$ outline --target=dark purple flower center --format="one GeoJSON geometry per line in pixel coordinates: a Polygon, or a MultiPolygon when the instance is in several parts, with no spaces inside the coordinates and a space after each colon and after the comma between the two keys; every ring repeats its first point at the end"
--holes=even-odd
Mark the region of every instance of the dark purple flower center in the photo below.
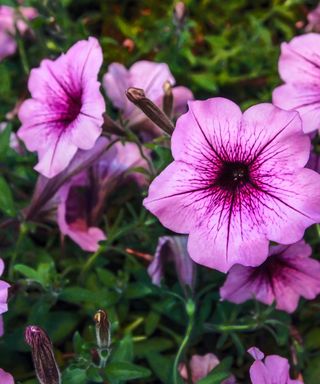
{"type": "Polygon", "coordinates": [[[223,189],[230,190],[234,190],[238,188],[243,185],[247,184],[250,180],[250,170],[248,165],[242,162],[238,161],[225,161],[221,166],[217,175],[216,184],[223,189]]]}

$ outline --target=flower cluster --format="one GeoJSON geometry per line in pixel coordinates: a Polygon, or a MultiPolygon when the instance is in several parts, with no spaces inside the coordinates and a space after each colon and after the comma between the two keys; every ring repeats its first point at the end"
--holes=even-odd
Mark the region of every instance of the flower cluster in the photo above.
{"type": "MultiPolygon", "coordinates": [[[[99,76],[103,61],[103,52],[97,39],[93,37],[79,41],[56,59],[45,59],[30,73],[28,87],[31,97],[23,102],[18,113],[21,124],[17,135],[29,151],[37,153],[38,159],[35,170],[40,173],[31,203],[24,212],[24,220],[53,220],[57,224],[62,235],[70,237],[83,251],[96,252],[109,235],[102,229],[103,215],[113,195],[122,186],[134,183],[140,191],[147,186],[148,194],[142,203],[167,229],[184,236],[169,234],[159,237],[155,253],[147,270],[153,284],[160,286],[165,277],[165,266],[173,261],[176,275],[187,301],[196,291],[196,263],[228,274],[220,292],[220,298],[238,304],[253,299],[289,313],[295,312],[301,297],[312,301],[320,292],[320,262],[312,258],[312,248],[304,239],[305,229],[320,222],[320,186],[319,159],[312,151],[310,135],[320,129],[320,36],[311,32],[282,45],[279,66],[280,76],[285,83],[273,91],[273,102],[254,105],[243,112],[237,104],[225,98],[217,97],[197,101],[187,87],[178,86],[167,64],[144,61],[137,62],[128,69],[119,63],[111,63],[103,77],[102,86],[118,117],[116,122],[108,114],[99,76]],[[163,133],[157,119],[149,118],[158,114],[173,130],[170,145],[173,161],[157,175],[153,166],[154,144],[163,133]],[[153,111],[148,117],[142,111],[153,111]]],[[[290,380],[288,360],[278,356],[265,356],[256,347],[248,350],[255,360],[250,370],[252,383],[299,384],[299,380],[290,380]]],[[[16,11],[9,7],[0,6],[0,60],[16,51],[15,30],[22,34],[29,30],[25,20],[37,17],[37,10],[21,7],[16,11]]],[[[37,375],[41,383],[47,380],[48,370],[43,369],[43,360],[48,364],[52,382],[59,382],[60,374],[48,335],[39,326],[29,326],[26,331],[26,341],[31,347],[37,375]]],[[[183,379],[195,383],[207,376],[220,362],[212,352],[202,356],[194,354],[187,364],[176,364],[183,379]]],[[[7,310],[8,283],[0,281],[0,315],[7,310]]],[[[10,144],[20,156],[24,155],[19,142],[13,133],[10,144]]],[[[0,369],[0,383],[13,384],[12,376],[0,369]]],[[[107,350],[109,354],[111,324],[106,316],[108,332],[107,350]]],[[[222,383],[236,383],[235,376],[229,376],[222,383]]],[[[176,19],[182,20],[180,3],[176,19]]],[[[5,266],[0,258],[0,276],[5,266]]],[[[187,312],[192,324],[194,311],[187,312]]],[[[167,147],[170,139],[167,135],[163,136],[167,147]]],[[[0,336],[4,333],[0,317],[0,336]]]]}

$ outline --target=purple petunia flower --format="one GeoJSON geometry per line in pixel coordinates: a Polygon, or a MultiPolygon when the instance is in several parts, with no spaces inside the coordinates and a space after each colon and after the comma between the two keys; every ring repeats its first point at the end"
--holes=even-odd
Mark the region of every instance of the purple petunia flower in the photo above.
{"type": "Polygon", "coordinates": [[[303,124],[303,130],[307,133],[320,129],[320,85],[319,81],[320,75],[320,34],[311,33],[293,38],[289,43],[283,43],[281,46],[281,54],[279,60],[279,72],[281,77],[285,84],[278,87],[273,91],[273,103],[279,107],[288,110],[297,110],[300,114],[303,124]]]}
{"type": "MultiPolygon", "coordinates": [[[[4,335],[3,334],[3,323],[1,315],[2,314],[8,310],[7,300],[8,298],[8,289],[10,286],[9,284],[4,281],[0,280],[0,336],[4,335]]],[[[0,259],[0,277],[3,273],[4,269],[4,263],[2,259],[0,259]]]]}
{"type": "Polygon", "coordinates": [[[9,56],[15,53],[17,48],[17,44],[14,36],[17,28],[20,34],[25,34],[29,28],[27,24],[23,19],[31,20],[37,17],[38,13],[36,9],[31,7],[20,7],[16,9],[12,7],[4,5],[0,5],[0,61],[9,56]]]}
{"type": "Polygon", "coordinates": [[[287,246],[271,246],[268,258],[263,264],[257,267],[247,267],[240,265],[236,265],[232,267],[224,284],[220,290],[220,294],[222,298],[238,304],[250,299],[255,298],[264,303],[269,305],[276,301],[276,308],[292,313],[297,307],[300,296],[309,299],[314,299],[320,292],[320,262],[310,258],[312,251],[310,246],[302,240],[295,244],[287,246]]]}
{"type": "Polygon", "coordinates": [[[0,368],[0,383],[3,384],[14,384],[14,380],[11,374],[7,373],[7,372],[0,368]]]}
{"type": "Polygon", "coordinates": [[[195,278],[195,265],[188,253],[187,248],[187,236],[164,236],[159,238],[153,261],[148,268],[148,273],[152,280],[153,284],[160,285],[162,279],[164,275],[164,270],[165,266],[169,261],[174,262],[177,275],[181,286],[183,287],[187,284],[190,288],[194,288],[195,278]]]}
{"type": "Polygon", "coordinates": [[[252,384],[302,384],[301,380],[296,380],[290,379],[289,373],[290,367],[287,359],[277,355],[273,355],[267,356],[263,363],[264,355],[257,347],[253,347],[248,350],[248,352],[255,360],[250,369],[250,376],[252,384]]]}
{"type": "Polygon", "coordinates": [[[177,233],[189,233],[188,250],[193,260],[201,264],[225,272],[235,263],[251,266],[260,265],[268,256],[268,240],[286,244],[294,243],[302,238],[306,227],[320,220],[320,175],[309,169],[303,168],[308,160],[310,149],[310,140],[302,131],[298,112],[281,110],[270,104],[260,104],[250,108],[242,114],[238,106],[229,100],[221,98],[214,98],[203,101],[189,102],[189,112],[178,119],[175,131],[172,136],[172,152],[174,160],[150,185],[148,197],[144,201],[145,207],[158,217],[163,225],[177,233]]]}
{"type": "Polygon", "coordinates": [[[309,32],[313,31],[316,32],[320,32],[320,2],[317,7],[310,12],[308,13],[307,17],[308,23],[306,27],[306,31],[309,32]]]}
{"type": "Polygon", "coordinates": [[[19,115],[22,125],[18,132],[19,138],[23,140],[29,151],[38,151],[39,162],[34,169],[50,179],[65,169],[73,158],[78,149],[88,150],[93,147],[102,130],[103,116],[105,109],[104,99],[100,91],[100,83],[96,80],[102,61],[102,50],[97,40],[91,37],[86,41],[79,41],[69,49],[67,53],[62,55],[54,61],[46,59],[42,61],[40,67],[32,70],[29,79],[28,85],[32,98],[25,101],[20,107],[19,115]]]}
{"type": "MultiPolygon", "coordinates": [[[[59,190],[57,196],[58,202],[58,221],[59,227],[62,233],[72,238],[82,249],[93,252],[97,250],[99,246],[99,241],[106,239],[104,232],[96,226],[99,222],[104,208],[106,198],[120,185],[133,175],[129,173],[131,168],[138,167],[147,167],[146,161],[142,158],[137,145],[130,143],[122,144],[118,142],[105,152],[91,167],[75,176],[59,190]]],[[[108,140],[105,138],[99,138],[95,146],[90,152],[100,152],[100,147],[105,147],[108,140]]],[[[132,176],[139,183],[145,182],[142,174],[132,176]]]]}
{"type": "MultiPolygon", "coordinates": [[[[148,131],[151,136],[159,136],[163,132],[145,116],[143,112],[127,99],[125,92],[129,87],[135,87],[144,89],[146,96],[158,106],[162,107],[164,92],[164,84],[167,80],[173,87],[175,80],[167,64],[163,63],[157,63],[149,61],[139,61],[131,66],[129,70],[125,68],[122,64],[116,63],[109,64],[108,72],[104,75],[103,84],[107,94],[114,106],[122,112],[123,119],[128,122],[129,126],[133,128],[135,127],[148,131]]],[[[186,111],[187,101],[193,99],[193,94],[188,88],[181,86],[177,86],[172,89],[173,97],[173,115],[178,116],[186,111]]]]}
{"type": "MultiPolygon", "coordinates": [[[[195,384],[208,375],[215,367],[219,365],[220,361],[213,353],[208,353],[205,355],[193,355],[190,360],[191,380],[192,383],[195,384]]],[[[185,363],[181,363],[179,366],[179,371],[182,378],[188,382],[189,377],[187,367],[185,363]]],[[[230,376],[230,378],[223,380],[221,384],[236,384],[236,380],[235,380],[234,376],[230,376]]]]}

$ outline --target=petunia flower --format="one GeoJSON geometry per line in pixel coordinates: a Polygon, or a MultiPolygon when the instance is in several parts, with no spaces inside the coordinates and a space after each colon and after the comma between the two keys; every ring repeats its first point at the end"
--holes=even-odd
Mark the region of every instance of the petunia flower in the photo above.
{"type": "Polygon", "coordinates": [[[14,36],[17,28],[20,34],[25,34],[28,29],[28,24],[22,19],[32,20],[38,16],[38,13],[36,9],[31,7],[20,7],[16,9],[12,7],[4,5],[0,5],[0,61],[9,56],[15,53],[17,48],[17,44],[14,36]]]}
{"type": "Polygon", "coordinates": [[[7,373],[7,372],[0,368],[0,383],[3,384],[14,384],[14,380],[11,374],[7,373]]]}
{"type": "Polygon", "coordinates": [[[23,140],[28,150],[38,152],[39,161],[35,168],[39,172],[50,179],[66,168],[76,153],[78,149],[88,150],[93,147],[102,130],[103,119],[102,115],[105,110],[104,98],[100,92],[100,83],[96,80],[102,61],[102,51],[98,41],[91,37],[87,40],[83,40],[78,42],[69,49],[67,53],[62,55],[55,60],[42,60],[40,67],[32,70],[29,78],[28,87],[32,97],[24,102],[21,106],[18,114],[22,124],[18,132],[18,137],[23,140]]]}
{"type": "MultiPolygon", "coordinates": [[[[7,300],[8,298],[8,289],[10,286],[9,284],[4,281],[0,280],[0,336],[4,335],[3,334],[3,323],[1,315],[2,314],[8,310],[7,300]]],[[[4,263],[2,259],[0,259],[0,277],[3,273],[4,269],[4,263]]]]}
{"type": "Polygon", "coordinates": [[[261,266],[255,267],[247,267],[240,265],[236,265],[232,267],[224,284],[219,291],[222,298],[238,304],[250,299],[254,298],[266,304],[270,305],[275,301],[277,309],[283,310],[292,313],[297,307],[300,296],[309,299],[314,299],[320,292],[320,262],[310,258],[312,251],[311,247],[302,240],[295,244],[287,246],[271,246],[268,259],[261,266]]]}
{"type": "Polygon", "coordinates": [[[189,234],[188,251],[193,260],[203,265],[225,272],[229,270],[234,263],[252,266],[260,265],[268,255],[268,240],[284,244],[291,244],[303,238],[305,228],[320,220],[320,175],[309,169],[303,168],[308,160],[310,149],[310,140],[302,131],[298,112],[281,110],[270,104],[260,104],[250,108],[242,114],[238,106],[229,100],[221,98],[215,98],[204,101],[189,102],[189,111],[178,119],[172,138],[172,153],[174,160],[150,185],[148,197],[144,201],[144,206],[156,216],[164,226],[176,232],[189,234]]]}
{"type": "MultiPolygon", "coordinates": [[[[57,195],[58,199],[58,221],[59,227],[62,233],[68,236],[79,245],[82,249],[93,252],[97,250],[99,245],[99,241],[106,239],[104,232],[96,226],[100,220],[105,204],[105,200],[114,190],[131,176],[129,172],[131,168],[138,167],[146,167],[145,160],[142,158],[138,148],[135,144],[129,143],[123,144],[118,142],[103,154],[91,167],[75,176],[59,190],[57,195]]],[[[90,151],[95,152],[108,141],[106,138],[100,138],[95,147],[90,151]]],[[[135,175],[134,178],[138,183],[142,182],[143,175],[139,176],[135,175]]]]}
{"type": "Polygon", "coordinates": [[[306,29],[307,32],[315,31],[313,32],[320,32],[320,2],[317,7],[310,12],[308,13],[307,17],[308,23],[305,29],[306,29]]]}
{"type": "Polygon", "coordinates": [[[153,284],[160,285],[162,279],[164,275],[164,271],[165,267],[168,262],[174,262],[177,275],[181,286],[183,287],[186,285],[194,289],[195,277],[195,265],[188,253],[187,248],[187,236],[164,236],[159,238],[153,261],[151,263],[148,268],[148,273],[152,280],[153,284]]]}
{"type": "Polygon", "coordinates": [[[273,355],[267,356],[264,360],[264,355],[257,347],[253,347],[248,350],[248,352],[255,360],[250,369],[250,376],[252,384],[302,384],[301,380],[296,380],[290,379],[289,373],[290,367],[287,359],[277,355],[273,355]]]}
{"type": "MultiPolygon", "coordinates": [[[[152,137],[158,136],[163,132],[154,124],[135,106],[126,98],[125,91],[131,87],[142,88],[145,92],[146,97],[155,103],[158,107],[162,107],[163,99],[165,93],[164,89],[164,85],[167,81],[173,86],[175,85],[175,80],[167,64],[148,61],[138,61],[127,70],[121,63],[112,63],[108,68],[108,72],[104,75],[103,84],[105,90],[113,105],[121,111],[123,120],[127,122],[129,127],[138,129],[148,133],[152,137]]],[[[187,101],[193,99],[193,94],[188,88],[181,86],[172,87],[173,99],[173,114],[177,116],[185,112],[187,105],[187,101]]]]}
{"type": "Polygon", "coordinates": [[[319,82],[320,74],[320,34],[310,33],[293,38],[289,43],[283,43],[281,46],[281,54],[279,60],[279,72],[281,77],[285,84],[278,87],[273,91],[273,103],[279,107],[288,110],[298,110],[302,119],[304,132],[308,133],[320,129],[320,86],[319,82]]]}
{"type": "MultiPolygon", "coordinates": [[[[196,384],[199,381],[207,376],[215,367],[219,365],[220,361],[215,355],[211,353],[207,353],[206,355],[193,355],[189,363],[191,372],[191,380],[192,384],[196,384]]],[[[185,363],[181,363],[179,366],[179,371],[182,378],[187,381],[189,377],[187,367],[185,363]]],[[[223,380],[220,384],[236,384],[234,376],[230,376],[230,378],[223,380]]]]}

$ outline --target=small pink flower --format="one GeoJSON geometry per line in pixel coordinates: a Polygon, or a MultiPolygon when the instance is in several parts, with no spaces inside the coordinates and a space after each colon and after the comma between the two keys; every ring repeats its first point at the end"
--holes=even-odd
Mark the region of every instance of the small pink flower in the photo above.
{"type": "Polygon", "coordinates": [[[318,4],[318,6],[314,9],[307,15],[308,23],[306,27],[306,31],[309,32],[313,31],[316,32],[320,32],[320,4],[318,4]]]}
{"type": "Polygon", "coordinates": [[[0,383],[3,384],[14,384],[14,380],[11,374],[10,374],[6,372],[2,369],[0,367],[0,383]]]}
{"type": "MultiPolygon", "coordinates": [[[[116,63],[109,64],[108,72],[104,75],[103,84],[107,94],[114,106],[122,112],[123,119],[128,122],[129,127],[135,127],[142,128],[149,131],[156,136],[163,132],[151,122],[148,119],[142,112],[127,99],[125,92],[129,87],[135,87],[144,89],[146,97],[152,100],[157,106],[162,107],[162,103],[164,95],[164,84],[167,80],[174,87],[175,80],[167,64],[147,61],[139,61],[131,66],[129,70],[125,68],[122,64],[116,63]]],[[[177,116],[186,111],[187,101],[193,99],[192,93],[187,87],[177,86],[172,89],[174,102],[173,109],[173,114],[177,116]]]]}
{"type": "Polygon", "coordinates": [[[175,232],[189,234],[188,249],[191,258],[200,264],[226,272],[235,264],[254,266],[260,265],[267,257],[269,240],[284,244],[292,244],[302,238],[306,227],[320,221],[320,175],[309,169],[304,168],[310,154],[310,140],[302,131],[298,112],[280,110],[271,104],[260,104],[250,108],[242,114],[238,106],[229,100],[221,98],[214,98],[203,101],[189,102],[189,111],[178,119],[171,141],[174,161],[151,183],[148,196],[144,201],[145,207],[158,217],[163,225],[175,232]]]}
{"type": "Polygon", "coordinates": [[[11,55],[15,53],[17,45],[14,37],[16,26],[20,34],[24,34],[28,30],[28,26],[23,18],[30,20],[34,19],[38,16],[38,12],[35,8],[27,7],[20,7],[16,9],[6,5],[2,5],[0,8],[0,61],[6,57],[11,55]]]}
{"type": "Polygon", "coordinates": [[[102,130],[103,116],[105,105],[97,77],[102,61],[102,50],[96,38],[89,37],[88,41],[84,40],[78,42],[69,49],[67,53],[62,55],[54,61],[46,59],[42,61],[40,67],[32,70],[30,76],[28,85],[32,98],[25,101],[20,107],[19,115],[22,125],[18,132],[18,137],[23,140],[29,151],[38,151],[39,161],[35,168],[39,172],[50,179],[66,168],[74,156],[78,149],[88,150],[93,147],[102,130]]]}
{"type": "MultiPolygon", "coordinates": [[[[219,365],[220,361],[214,354],[210,353],[204,355],[193,355],[190,361],[191,376],[192,384],[196,384],[199,381],[207,376],[215,367],[219,365]]],[[[185,363],[181,363],[179,366],[179,371],[182,378],[187,381],[189,377],[188,376],[188,371],[185,363]]],[[[220,384],[236,384],[235,378],[232,376],[224,381],[220,384]]]]}
{"type": "Polygon", "coordinates": [[[309,299],[314,299],[320,292],[320,262],[310,258],[312,251],[311,247],[302,240],[295,244],[287,246],[271,246],[268,259],[261,266],[257,267],[247,267],[240,265],[236,265],[232,267],[224,284],[220,290],[220,294],[222,298],[238,304],[250,299],[255,298],[264,303],[269,305],[276,301],[276,308],[290,313],[294,311],[297,307],[300,296],[309,299]]]}
{"type": "Polygon", "coordinates": [[[249,353],[255,360],[250,369],[250,376],[252,384],[302,384],[302,381],[290,379],[289,373],[290,367],[287,359],[277,355],[273,355],[267,356],[263,363],[264,355],[257,347],[253,347],[248,350],[249,353]]]}
{"type": "MultiPolygon", "coordinates": [[[[11,149],[12,149],[16,152],[21,155],[23,154],[23,149],[21,144],[15,132],[11,132],[10,137],[9,145],[11,149]]],[[[7,128],[7,124],[6,122],[2,122],[1,124],[0,122],[0,134],[7,128]]]]}
{"type": "Polygon", "coordinates": [[[293,38],[289,43],[283,43],[281,46],[281,54],[279,60],[279,72],[281,77],[285,84],[276,88],[273,93],[273,103],[279,107],[288,110],[298,110],[302,119],[304,132],[308,133],[320,129],[320,34],[311,33],[293,38]]]}
{"type": "Polygon", "coordinates": [[[160,285],[162,279],[164,275],[164,271],[165,267],[168,262],[174,262],[176,272],[181,286],[183,287],[187,284],[190,288],[194,288],[195,278],[195,265],[188,253],[187,248],[187,236],[164,236],[159,238],[153,261],[151,263],[148,268],[148,273],[152,280],[153,284],[160,285]]]}
{"type": "MultiPolygon", "coordinates": [[[[137,146],[131,143],[122,144],[118,142],[108,150],[88,169],[75,176],[66,184],[62,187],[58,193],[58,221],[59,227],[62,233],[69,236],[74,241],[83,249],[92,252],[96,251],[99,246],[98,242],[106,239],[104,232],[96,226],[99,223],[106,199],[121,183],[128,181],[130,168],[139,167],[146,167],[145,160],[143,160],[137,146]]],[[[100,146],[104,147],[108,140],[105,138],[99,138],[95,146],[90,152],[100,151],[100,146]]],[[[141,176],[133,176],[137,182],[141,182],[141,176]]]]}
{"type": "MultiPolygon", "coordinates": [[[[7,311],[8,309],[7,301],[8,297],[8,289],[10,286],[9,284],[4,281],[0,280],[0,315],[7,311]]],[[[0,277],[3,273],[4,269],[4,263],[2,259],[0,259],[0,277]]],[[[3,324],[1,316],[0,317],[0,336],[4,335],[3,334],[3,324]]]]}

